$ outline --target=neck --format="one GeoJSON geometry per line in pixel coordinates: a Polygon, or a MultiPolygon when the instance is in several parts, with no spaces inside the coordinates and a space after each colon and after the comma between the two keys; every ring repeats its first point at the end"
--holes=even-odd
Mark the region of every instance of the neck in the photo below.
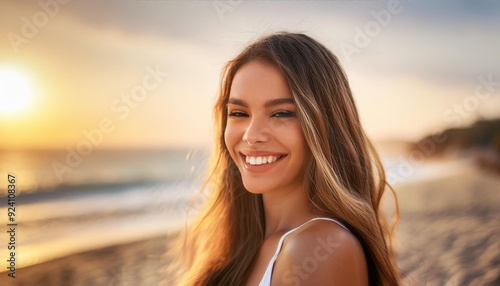
{"type": "Polygon", "coordinates": [[[265,239],[274,234],[288,231],[296,227],[310,219],[317,216],[308,209],[307,202],[307,198],[305,194],[305,190],[303,186],[297,186],[284,189],[274,190],[263,194],[263,201],[266,225],[265,234],[265,239]]]}

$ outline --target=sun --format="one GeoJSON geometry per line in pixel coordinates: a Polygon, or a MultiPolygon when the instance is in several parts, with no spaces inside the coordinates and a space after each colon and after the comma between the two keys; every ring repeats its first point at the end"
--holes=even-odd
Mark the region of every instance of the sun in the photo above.
{"type": "Polygon", "coordinates": [[[33,97],[33,89],[28,77],[22,72],[18,70],[10,68],[0,68],[0,114],[11,114],[21,112],[27,108],[31,102],[33,97]]]}

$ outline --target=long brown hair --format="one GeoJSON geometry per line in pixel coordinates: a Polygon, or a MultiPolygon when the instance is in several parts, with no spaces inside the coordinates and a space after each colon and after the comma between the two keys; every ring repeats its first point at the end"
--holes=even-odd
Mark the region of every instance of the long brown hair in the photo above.
{"type": "MultiPolygon", "coordinates": [[[[399,285],[400,278],[391,241],[395,226],[399,217],[399,211],[394,191],[386,181],[385,172],[376,150],[363,130],[347,78],[336,56],[321,44],[307,35],[287,32],[279,32],[262,37],[248,46],[224,67],[221,77],[219,95],[214,108],[215,130],[215,143],[205,183],[199,194],[205,195],[201,209],[194,222],[186,227],[176,243],[182,247],[181,258],[170,267],[177,272],[171,272],[177,279],[175,285],[242,285],[245,281],[264,237],[265,224],[262,195],[248,192],[244,188],[239,171],[225,145],[224,134],[227,118],[226,106],[233,78],[241,66],[252,61],[261,61],[275,65],[282,71],[297,107],[297,114],[305,138],[312,155],[308,162],[305,174],[308,203],[312,212],[336,219],[344,223],[361,242],[367,257],[370,285],[399,285]],[[396,215],[391,229],[380,209],[380,202],[386,186],[393,192],[396,203],[396,215]]],[[[173,244],[170,252],[179,252],[179,248],[173,244]]]]}

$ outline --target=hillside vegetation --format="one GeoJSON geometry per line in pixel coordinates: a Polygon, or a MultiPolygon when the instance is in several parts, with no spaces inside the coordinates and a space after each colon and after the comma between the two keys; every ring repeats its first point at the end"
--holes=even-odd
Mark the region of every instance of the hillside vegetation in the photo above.
{"type": "Polygon", "coordinates": [[[492,120],[480,120],[467,127],[457,128],[449,128],[437,134],[427,136],[412,145],[412,150],[426,150],[425,155],[430,156],[437,156],[445,154],[454,154],[460,156],[470,156],[481,168],[500,173],[500,118],[492,120]]]}

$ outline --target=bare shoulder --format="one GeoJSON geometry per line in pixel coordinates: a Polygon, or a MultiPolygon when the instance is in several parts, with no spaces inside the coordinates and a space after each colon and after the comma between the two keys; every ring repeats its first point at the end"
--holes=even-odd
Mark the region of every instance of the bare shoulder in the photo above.
{"type": "Polygon", "coordinates": [[[366,259],[362,246],[358,239],[352,234],[336,223],[328,220],[316,220],[308,223],[296,231],[290,234],[285,240],[282,248],[274,266],[272,277],[272,285],[368,285],[368,275],[366,259]]]}

